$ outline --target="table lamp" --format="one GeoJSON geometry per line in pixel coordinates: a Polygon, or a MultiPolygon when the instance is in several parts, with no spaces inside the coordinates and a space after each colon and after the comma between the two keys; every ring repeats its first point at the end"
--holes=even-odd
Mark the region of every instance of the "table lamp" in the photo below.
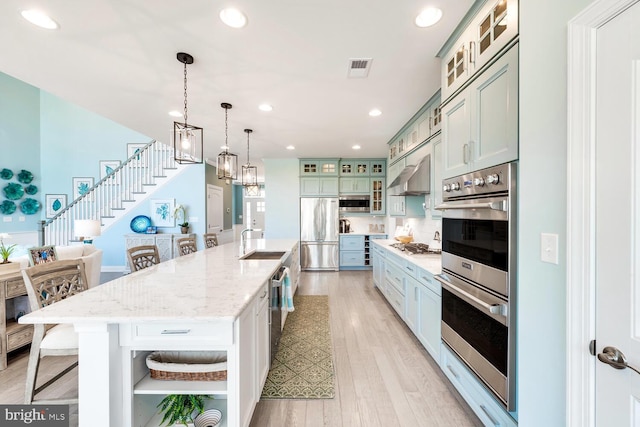
{"type": "Polygon", "coordinates": [[[74,220],[74,234],[79,240],[84,242],[85,244],[89,244],[93,243],[93,237],[101,236],[101,222],[98,220],[74,220]]]}

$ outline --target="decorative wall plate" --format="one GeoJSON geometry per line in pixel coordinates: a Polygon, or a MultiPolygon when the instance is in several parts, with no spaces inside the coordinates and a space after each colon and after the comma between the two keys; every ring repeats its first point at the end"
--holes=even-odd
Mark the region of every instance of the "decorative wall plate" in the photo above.
{"type": "Polygon", "coordinates": [[[12,201],[8,200],[4,200],[0,205],[0,213],[4,215],[8,215],[13,214],[16,210],[16,204],[12,201]]]}
{"type": "Polygon", "coordinates": [[[24,184],[28,184],[31,183],[34,178],[33,174],[32,173],[28,171],[23,169],[18,175],[17,177],[18,181],[24,184]]]}
{"type": "Polygon", "coordinates": [[[25,200],[20,203],[20,208],[23,213],[27,215],[31,215],[37,213],[40,208],[40,202],[32,198],[26,198],[25,200]]]}
{"type": "Polygon", "coordinates": [[[0,171],[0,178],[7,180],[11,179],[13,176],[13,172],[9,169],[5,168],[0,171]]]}
{"type": "Polygon", "coordinates": [[[131,230],[137,233],[146,233],[147,228],[151,226],[151,220],[148,216],[142,215],[138,215],[131,220],[130,226],[131,230]]]}
{"type": "Polygon", "coordinates": [[[10,200],[17,200],[23,197],[24,193],[24,189],[23,188],[20,184],[14,183],[8,183],[4,188],[3,190],[6,198],[10,200]]]}
{"type": "Polygon", "coordinates": [[[31,195],[35,195],[38,191],[38,187],[32,184],[31,184],[27,186],[26,185],[25,190],[26,194],[31,195]]]}

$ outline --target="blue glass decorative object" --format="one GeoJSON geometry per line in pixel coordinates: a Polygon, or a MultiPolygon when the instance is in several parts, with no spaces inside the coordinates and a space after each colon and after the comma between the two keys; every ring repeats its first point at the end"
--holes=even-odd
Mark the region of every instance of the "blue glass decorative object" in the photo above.
{"type": "Polygon", "coordinates": [[[20,184],[14,183],[8,183],[4,188],[3,190],[6,198],[10,200],[17,200],[23,197],[24,193],[24,189],[23,188],[20,184]]]}
{"type": "Polygon", "coordinates": [[[18,181],[24,184],[28,184],[32,182],[34,178],[33,174],[29,171],[23,169],[18,175],[17,177],[18,181]]]}
{"type": "Polygon", "coordinates": [[[13,172],[9,169],[5,168],[0,171],[0,178],[7,180],[11,179],[13,176],[13,172]]]}
{"type": "Polygon", "coordinates": [[[130,226],[131,230],[137,233],[146,233],[147,228],[151,226],[151,221],[150,217],[143,215],[138,215],[131,220],[130,226]]]}
{"type": "Polygon", "coordinates": [[[13,214],[16,210],[16,204],[12,201],[8,200],[4,200],[0,205],[0,213],[4,215],[8,215],[13,214]]]}
{"type": "Polygon", "coordinates": [[[25,186],[25,190],[26,194],[31,195],[35,195],[38,191],[38,187],[32,184],[31,184],[26,187],[25,186]]]}
{"type": "Polygon", "coordinates": [[[26,198],[25,200],[20,203],[20,208],[23,213],[27,215],[32,215],[36,213],[37,213],[40,208],[40,202],[32,198],[26,198]]]}

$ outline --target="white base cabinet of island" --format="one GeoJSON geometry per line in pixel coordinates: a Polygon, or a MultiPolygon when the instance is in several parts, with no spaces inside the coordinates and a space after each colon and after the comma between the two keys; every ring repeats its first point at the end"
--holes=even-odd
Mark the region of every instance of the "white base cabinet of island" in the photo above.
{"type": "Polygon", "coordinates": [[[255,406],[259,399],[269,367],[270,353],[268,295],[268,282],[264,286],[235,322],[228,321],[157,323],[121,324],[119,329],[124,377],[123,386],[124,406],[122,422],[110,423],[116,425],[143,427],[158,427],[162,418],[156,405],[168,394],[206,394],[214,397],[206,402],[206,409],[217,408],[223,413],[221,427],[236,426],[246,427],[250,424],[255,406]],[[227,353],[227,381],[166,381],[152,379],[146,366],[146,356],[152,351],[223,351],[227,353]]]}

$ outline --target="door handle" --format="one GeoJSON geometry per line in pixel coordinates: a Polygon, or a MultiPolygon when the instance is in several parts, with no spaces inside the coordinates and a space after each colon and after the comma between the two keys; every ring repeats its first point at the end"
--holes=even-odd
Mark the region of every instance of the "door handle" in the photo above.
{"type": "Polygon", "coordinates": [[[624,355],[620,350],[614,347],[608,346],[603,349],[603,352],[598,354],[598,359],[602,362],[611,366],[616,369],[623,369],[628,368],[640,374],[640,370],[628,364],[624,355]]]}

